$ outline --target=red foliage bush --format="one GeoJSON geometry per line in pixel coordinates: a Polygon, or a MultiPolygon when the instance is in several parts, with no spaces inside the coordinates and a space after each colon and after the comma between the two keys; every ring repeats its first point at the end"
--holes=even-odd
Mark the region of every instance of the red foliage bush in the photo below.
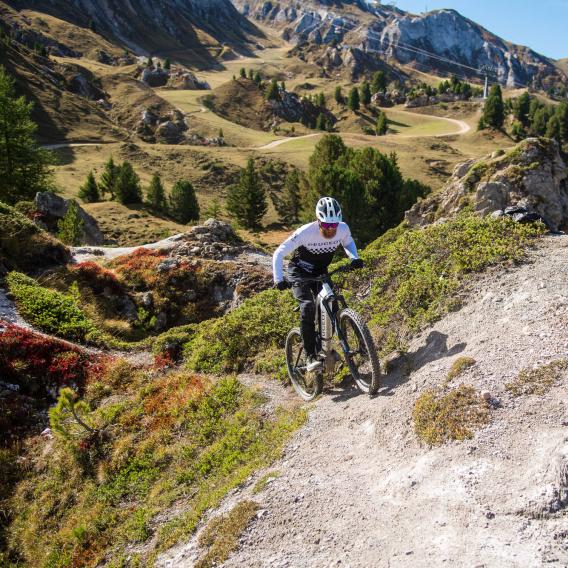
{"type": "Polygon", "coordinates": [[[105,359],[93,355],[59,340],[50,338],[21,327],[0,320],[0,447],[9,446],[16,440],[31,431],[38,433],[47,425],[45,411],[55,400],[61,387],[73,387],[81,393],[88,382],[103,373],[106,363],[105,359]]]}
{"type": "Polygon", "coordinates": [[[17,385],[22,394],[37,396],[48,396],[60,387],[71,386],[81,390],[85,385],[90,373],[97,369],[97,361],[93,361],[92,355],[58,340],[50,338],[12,324],[0,321],[0,327],[4,329],[0,334],[0,376],[9,383],[17,385]]]}
{"type": "Polygon", "coordinates": [[[110,265],[127,285],[140,289],[152,288],[156,285],[160,278],[157,268],[160,263],[168,257],[164,251],[140,248],[127,255],[119,257],[111,262],[110,265]]]}
{"type": "Polygon", "coordinates": [[[78,275],[81,280],[87,284],[97,293],[101,293],[105,288],[109,288],[114,293],[120,293],[122,289],[120,282],[114,273],[93,261],[87,261],[78,264],[72,268],[72,271],[78,275]]]}

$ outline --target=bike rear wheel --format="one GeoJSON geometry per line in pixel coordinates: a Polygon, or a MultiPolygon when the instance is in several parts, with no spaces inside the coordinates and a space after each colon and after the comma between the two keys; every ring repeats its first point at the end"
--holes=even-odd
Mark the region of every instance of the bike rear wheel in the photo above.
{"type": "Polygon", "coordinates": [[[339,313],[339,325],[347,345],[347,352],[344,351],[346,361],[351,374],[359,388],[364,392],[372,395],[377,392],[380,386],[380,364],[371,334],[367,326],[360,316],[353,309],[347,308],[339,313]]]}
{"type": "Polygon", "coordinates": [[[321,372],[311,373],[307,372],[306,367],[306,356],[299,328],[293,328],[287,335],[285,348],[288,373],[294,388],[301,398],[306,401],[311,401],[321,394],[323,387],[323,378],[321,372]]]}

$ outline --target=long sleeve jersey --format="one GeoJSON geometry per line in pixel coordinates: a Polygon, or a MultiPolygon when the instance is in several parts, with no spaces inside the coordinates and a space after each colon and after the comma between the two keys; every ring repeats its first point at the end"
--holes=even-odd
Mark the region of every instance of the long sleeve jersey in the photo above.
{"type": "Polygon", "coordinates": [[[286,256],[293,253],[292,264],[312,275],[319,275],[324,273],[331,262],[335,252],[340,245],[343,247],[348,257],[353,260],[359,258],[356,246],[347,224],[343,222],[339,223],[336,234],[332,239],[324,238],[320,232],[318,221],[304,225],[299,228],[277,248],[273,255],[273,270],[274,282],[278,283],[284,279],[283,270],[283,261],[286,256]]]}

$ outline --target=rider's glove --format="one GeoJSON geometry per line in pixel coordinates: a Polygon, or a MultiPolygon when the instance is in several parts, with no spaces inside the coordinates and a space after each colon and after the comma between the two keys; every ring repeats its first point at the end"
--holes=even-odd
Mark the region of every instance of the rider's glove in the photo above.
{"type": "Polygon", "coordinates": [[[281,281],[276,283],[275,286],[279,291],[283,291],[289,288],[290,287],[288,282],[284,280],[281,281]]]}
{"type": "Polygon", "coordinates": [[[353,259],[351,262],[350,267],[351,270],[360,269],[364,267],[364,263],[362,259],[358,258],[357,259],[353,259]]]}

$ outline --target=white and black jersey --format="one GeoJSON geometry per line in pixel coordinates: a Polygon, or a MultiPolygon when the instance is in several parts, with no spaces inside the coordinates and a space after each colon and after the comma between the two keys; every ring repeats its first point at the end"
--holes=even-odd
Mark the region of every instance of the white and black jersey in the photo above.
{"type": "Polygon", "coordinates": [[[318,221],[304,225],[298,229],[275,250],[273,257],[273,272],[275,284],[283,280],[283,260],[287,255],[294,253],[290,264],[313,276],[324,274],[332,261],[335,251],[342,245],[348,257],[353,260],[358,258],[357,249],[347,224],[343,222],[339,223],[335,236],[330,239],[325,238],[320,231],[318,221]]]}

